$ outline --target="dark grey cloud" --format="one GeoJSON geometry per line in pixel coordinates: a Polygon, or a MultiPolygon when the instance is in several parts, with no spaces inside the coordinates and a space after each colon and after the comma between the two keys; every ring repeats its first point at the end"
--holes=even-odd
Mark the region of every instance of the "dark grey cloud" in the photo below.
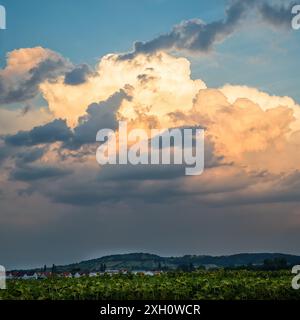
{"type": "MultiPolygon", "coordinates": [[[[262,175],[256,174],[249,175],[244,172],[223,181],[214,178],[215,172],[211,177],[209,172],[214,166],[205,168],[203,176],[190,177],[184,175],[184,165],[151,165],[147,166],[143,165],[132,166],[128,165],[107,165],[93,171],[95,174],[87,173],[87,178],[79,177],[75,175],[61,182],[59,187],[39,189],[39,191],[49,197],[53,202],[67,204],[78,207],[87,206],[91,207],[102,204],[108,205],[116,203],[143,203],[147,205],[151,203],[173,203],[184,201],[200,205],[209,208],[246,206],[260,204],[299,203],[300,196],[299,171],[284,177],[276,176],[269,174],[262,175]],[[263,185],[265,183],[275,186],[264,191],[255,192],[254,185],[263,185]]],[[[229,165],[215,164],[225,169],[229,165]]]]}
{"type": "MultiPolygon", "coordinates": [[[[257,180],[266,181],[266,180],[273,181],[273,188],[268,190],[250,193],[238,193],[238,192],[227,197],[221,197],[215,200],[213,204],[214,207],[221,207],[242,205],[261,204],[271,204],[290,202],[299,204],[300,200],[300,172],[297,171],[281,177],[274,177],[270,175],[266,174],[260,175],[256,175],[257,180]]],[[[209,203],[205,199],[202,204],[209,203]]]]}
{"type": "Polygon", "coordinates": [[[72,171],[68,169],[63,169],[58,167],[44,166],[35,166],[23,165],[25,166],[15,168],[15,169],[11,171],[10,175],[10,179],[12,180],[27,181],[34,181],[42,179],[60,178],[70,174],[72,173],[72,171]]]}
{"type": "Polygon", "coordinates": [[[145,181],[136,179],[133,176],[133,179],[120,179],[119,181],[87,180],[79,182],[72,179],[62,184],[63,186],[60,191],[53,189],[47,190],[47,194],[53,202],[72,205],[80,207],[100,205],[101,204],[132,203],[132,201],[140,203],[160,203],[169,202],[173,198],[179,199],[183,197],[182,191],[179,183],[177,184],[169,180],[159,183],[154,184],[151,186],[144,185],[145,181]]]}
{"type": "MultiPolygon", "coordinates": [[[[49,198],[55,203],[61,203],[79,207],[91,207],[102,204],[109,205],[119,203],[143,203],[148,206],[151,203],[173,203],[182,201],[195,202],[194,198],[212,194],[216,194],[224,192],[230,193],[244,189],[252,182],[243,177],[238,181],[233,181],[224,185],[212,181],[203,185],[201,183],[201,178],[197,177],[190,177],[185,176],[185,166],[181,165],[138,165],[134,166],[130,165],[106,165],[94,171],[94,176],[92,179],[88,173],[88,178],[79,177],[75,175],[66,180],[61,181],[58,188],[39,188],[39,191],[49,198]],[[198,181],[194,188],[190,188],[186,189],[185,186],[189,179],[191,182],[198,181]]],[[[209,207],[213,201],[208,202],[204,200],[203,205],[209,207]]]]}
{"type": "Polygon", "coordinates": [[[9,158],[14,159],[15,159],[16,164],[17,166],[21,166],[23,164],[30,163],[38,160],[43,156],[47,149],[47,147],[40,147],[28,148],[27,146],[18,148],[20,147],[18,146],[16,147],[12,145],[2,144],[0,147],[0,165],[5,160],[9,158]]]}
{"type": "Polygon", "coordinates": [[[90,67],[86,64],[82,64],[78,65],[73,69],[65,74],[65,76],[64,83],[70,85],[78,85],[86,82],[88,76],[90,76],[93,72],[90,67]]]}
{"type": "Polygon", "coordinates": [[[284,26],[282,27],[290,28],[291,26],[291,21],[292,17],[291,12],[291,8],[294,4],[295,3],[277,5],[278,6],[273,6],[267,2],[263,3],[259,6],[259,11],[261,15],[263,20],[271,25],[276,26],[274,27],[279,27],[284,26]]]}
{"type": "Polygon", "coordinates": [[[38,147],[40,148],[35,148],[28,150],[23,151],[16,154],[16,158],[17,158],[16,162],[19,164],[21,164],[33,162],[39,160],[44,154],[46,150],[46,148],[44,147],[38,147]]]}
{"type": "Polygon", "coordinates": [[[40,144],[45,143],[52,143],[58,141],[62,141],[64,142],[72,138],[72,132],[67,125],[65,120],[56,119],[51,122],[44,125],[35,127],[29,131],[21,131],[14,135],[9,135],[5,137],[5,141],[7,145],[22,146],[28,146],[40,144]]]}
{"type": "MultiPolygon", "coordinates": [[[[83,189],[81,184],[81,186],[77,184],[78,185],[70,186],[70,189],[64,190],[60,193],[54,191],[50,196],[52,201],[56,203],[66,204],[74,206],[83,207],[89,206],[90,207],[101,204],[105,203],[109,203],[121,201],[122,196],[114,193],[104,189],[101,192],[98,185],[94,189],[95,185],[86,184],[83,189]]],[[[117,192],[117,189],[113,190],[117,192]]]]}
{"type": "Polygon", "coordinates": [[[25,101],[32,98],[36,96],[38,92],[38,85],[46,80],[54,80],[60,75],[64,74],[70,67],[70,63],[65,59],[59,55],[55,55],[55,59],[53,58],[49,58],[41,62],[35,67],[30,70],[26,75],[19,79],[17,83],[10,85],[5,76],[0,74],[0,103],[13,103],[25,101]]]}
{"type": "Polygon", "coordinates": [[[11,156],[12,152],[11,147],[6,145],[1,145],[0,148],[0,164],[2,164],[2,162],[6,159],[11,156]]]}
{"type": "Polygon", "coordinates": [[[119,56],[120,59],[130,59],[139,54],[150,54],[162,50],[183,50],[195,53],[209,52],[217,42],[221,42],[227,37],[234,33],[240,24],[246,17],[250,11],[257,10],[263,21],[276,27],[280,27],[290,25],[292,16],[291,13],[291,4],[278,6],[272,5],[268,2],[256,0],[233,0],[225,12],[225,18],[222,20],[214,21],[210,23],[205,23],[199,19],[195,19],[184,21],[174,27],[169,33],[161,35],[154,39],[146,42],[135,42],[133,52],[125,54],[119,56]]]}
{"type": "Polygon", "coordinates": [[[185,165],[133,165],[129,164],[125,166],[119,165],[106,165],[102,166],[101,170],[98,176],[99,181],[129,181],[138,180],[142,181],[147,180],[153,180],[175,179],[181,177],[185,174],[185,165]]]}
{"type": "Polygon", "coordinates": [[[74,134],[72,140],[67,143],[69,143],[68,147],[79,147],[84,144],[91,143],[95,143],[96,136],[97,132],[101,129],[106,128],[114,130],[117,128],[116,113],[120,106],[123,99],[130,99],[122,89],[121,91],[117,92],[111,96],[105,101],[98,103],[94,103],[89,106],[86,111],[86,115],[80,118],[78,124],[74,130],[74,134]]]}

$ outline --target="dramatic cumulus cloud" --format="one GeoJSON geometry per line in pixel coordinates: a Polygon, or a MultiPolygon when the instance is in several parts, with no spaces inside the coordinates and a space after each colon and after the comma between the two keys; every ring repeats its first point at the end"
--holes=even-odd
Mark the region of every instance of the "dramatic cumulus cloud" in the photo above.
{"type": "Polygon", "coordinates": [[[174,57],[162,52],[148,57],[141,55],[131,60],[119,60],[117,55],[107,55],[99,63],[98,74],[88,78],[84,84],[79,87],[69,86],[61,79],[54,82],[45,82],[41,87],[43,93],[49,102],[49,107],[52,112],[63,119],[57,119],[44,125],[35,127],[29,131],[21,131],[16,134],[6,136],[5,141],[11,145],[31,145],[61,141],[66,143],[71,141],[80,145],[94,142],[96,133],[101,128],[116,128],[116,120],[128,120],[131,126],[143,127],[147,129],[156,126],[161,128],[179,126],[198,125],[206,128],[208,137],[214,143],[215,151],[219,156],[227,157],[229,161],[240,161],[245,157],[250,161],[252,153],[268,151],[272,148],[277,151],[295,138],[300,127],[300,118],[299,107],[294,100],[288,97],[276,97],[250,87],[227,85],[219,89],[207,89],[205,83],[201,80],[191,80],[190,75],[190,65],[187,59],[174,57]],[[67,126],[73,126],[72,130],[67,126]]]}
{"type": "Polygon", "coordinates": [[[291,128],[296,116],[292,107],[279,104],[265,110],[258,104],[247,98],[238,98],[231,104],[226,97],[220,90],[212,89],[200,90],[194,100],[193,108],[190,113],[178,113],[172,114],[172,118],[179,124],[188,122],[199,123],[206,128],[206,135],[214,144],[216,154],[223,157],[228,162],[233,161],[235,164],[245,166],[252,169],[273,171],[278,172],[281,170],[295,170],[300,168],[296,163],[300,160],[297,150],[297,145],[292,137],[299,132],[300,127],[298,121],[298,126],[292,130],[291,128]]]}
{"type": "Polygon", "coordinates": [[[251,11],[256,10],[263,21],[274,27],[279,28],[283,27],[287,28],[291,26],[291,3],[278,5],[272,5],[268,2],[256,0],[233,0],[226,10],[224,19],[206,23],[199,19],[195,19],[184,21],[174,27],[169,33],[161,35],[147,42],[135,42],[133,52],[121,55],[119,59],[130,59],[139,54],[151,54],[162,50],[166,51],[183,50],[192,53],[205,53],[210,51],[214,45],[221,42],[236,31],[239,25],[247,16],[251,11]]]}
{"type": "MultiPolygon", "coordinates": [[[[62,187],[44,192],[57,202],[72,203],[73,198],[78,205],[81,199],[84,204],[100,203],[112,199],[131,198],[135,195],[151,193],[151,187],[144,188],[139,184],[133,184],[131,191],[114,182],[116,173],[127,183],[131,180],[149,180],[157,181],[159,176],[167,178],[171,176],[178,177],[183,174],[183,167],[164,169],[165,175],[161,174],[162,170],[139,168],[136,173],[134,168],[115,168],[111,170],[104,168],[98,168],[95,159],[95,137],[98,130],[102,128],[117,129],[117,120],[127,120],[129,128],[169,128],[191,126],[200,126],[206,129],[206,150],[210,155],[205,164],[207,170],[218,182],[224,174],[232,172],[228,167],[234,167],[244,172],[245,176],[254,174],[260,182],[269,175],[290,174],[300,169],[299,145],[300,129],[299,105],[291,98],[273,96],[253,88],[228,85],[218,89],[207,88],[202,79],[192,80],[190,76],[190,65],[187,59],[174,57],[162,52],[147,56],[139,55],[130,60],[120,60],[116,54],[103,57],[99,64],[98,75],[91,75],[84,84],[76,87],[65,84],[63,79],[53,82],[46,82],[41,86],[44,96],[48,98],[50,109],[59,116],[65,117],[27,131],[22,131],[4,138],[7,146],[17,146],[53,145],[39,160],[48,166],[62,161],[75,171],[91,170],[91,177],[85,173],[62,179],[62,187]],[[97,185],[110,185],[104,190],[97,185]],[[80,198],[77,193],[85,190],[80,198]],[[222,167],[217,172],[215,167],[222,167]],[[56,194],[58,190],[65,190],[56,194]]],[[[192,179],[181,177],[181,182],[187,189],[180,189],[181,193],[188,196],[191,192],[190,186],[192,179]]],[[[171,193],[160,192],[160,200],[178,192],[172,192],[172,181],[167,188],[171,193]]],[[[43,193],[43,188],[49,188],[39,186],[36,190],[43,193]]],[[[196,187],[191,194],[197,194],[198,190],[196,187]]],[[[154,192],[160,182],[155,182],[154,192]]],[[[264,185],[271,189],[272,183],[264,185]]],[[[248,179],[255,184],[256,179],[248,179]]]]}
{"type": "Polygon", "coordinates": [[[193,97],[199,89],[207,87],[202,80],[192,80],[190,77],[190,62],[186,59],[173,57],[164,53],[160,53],[150,57],[142,56],[137,57],[133,60],[119,61],[118,55],[106,55],[100,61],[96,69],[97,74],[88,78],[85,83],[79,86],[66,85],[63,79],[58,79],[55,83],[51,82],[45,82],[40,87],[44,98],[48,101],[50,110],[57,117],[66,119],[68,124],[73,127],[77,125],[78,119],[86,113],[87,106],[93,103],[106,100],[117,91],[122,89],[129,95],[131,95],[131,90],[140,90],[133,94],[136,100],[133,104],[138,108],[139,101],[145,105],[145,100],[148,99],[148,107],[156,108],[157,111],[161,110],[162,113],[172,105],[175,108],[183,108],[187,109],[191,107],[193,97]],[[173,92],[177,93],[176,98],[173,92]]]}

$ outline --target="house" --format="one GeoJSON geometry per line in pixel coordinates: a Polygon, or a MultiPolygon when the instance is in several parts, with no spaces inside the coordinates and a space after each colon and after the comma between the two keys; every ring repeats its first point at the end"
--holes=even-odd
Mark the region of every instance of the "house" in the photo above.
{"type": "Polygon", "coordinates": [[[209,270],[217,269],[221,268],[217,265],[213,264],[206,264],[202,265],[204,266],[206,270],[209,270]]]}
{"type": "Polygon", "coordinates": [[[105,273],[111,275],[118,274],[119,272],[119,270],[113,269],[109,269],[111,270],[106,270],[105,273]]]}
{"type": "Polygon", "coordinates": [[[119,272],[122,274],[128,274],[128,270],[126,269],[121,269],[119,272]]]}
{"type": "Polygon", "coordinates": [[[148,271],[142,270],[134,270],[131,272],[135,275],[146,275],[144,274],[148,271]]]}
{"type": "Polygon", "coordinates": [[[141,270],[135,270],[131,272],[136,275],[141,275],[152,276],[161,274],[161,271],[157,271],[141,270]]]}
{"type": "Polygon", "coordinates": [[[38,274],[36,273],[25,273],[22,277],[23,280],[30,280],[34,279],[37,280],[38,278],[38,274]]]}
{"type": "Polygon", "coordinates": [[[52,276],[52,273],[50,272],[39,272],[38,275],[38,279],[46,279],[52,276]]]}
{"type": "Polygon", "coordinates": [[[72,274],[69,272],[65,272],[61,274],[62,277],[67,278],[72,278],[72,274]]]}
{"type": "Polygon", "coordinates": [[[98,273],[96,272],[90,272],[89,275],[89,277],[93,277],[98,276],[98,273]]]}

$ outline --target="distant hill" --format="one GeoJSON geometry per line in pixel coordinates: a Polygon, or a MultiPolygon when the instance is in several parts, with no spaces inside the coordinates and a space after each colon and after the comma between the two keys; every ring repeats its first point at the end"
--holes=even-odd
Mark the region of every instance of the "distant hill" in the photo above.
{"type": "MultiPolygon", "coordinates": [[[[259,265],[263,264],[264,260],[285,259],[289,265],[293,265],[300,264],[300,256],[276,253],[244,253],[225,256],[193,255],[187,255],[180,257],[162,257],[154,254],[144,253],[131,253],[129,254],[119,254],[106,256],[99,258],[80,262],[62,266],[56,266],[56,272],[92,271],[97,271],[101,270],[101,265],[105,264],[107,269],[147,270],[155,270],[167,268],[170,269],[177,269],[179,266],[192,264],[195,267],[210,265],[215,265],[219,267],[230,267],[245,266],[250,264],[255,265],[259,265]]],[[[32,271],[38,270],[37,268],[32,271]]]]}

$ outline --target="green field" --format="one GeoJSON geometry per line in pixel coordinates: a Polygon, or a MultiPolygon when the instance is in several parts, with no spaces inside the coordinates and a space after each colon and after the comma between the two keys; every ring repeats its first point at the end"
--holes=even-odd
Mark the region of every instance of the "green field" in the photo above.
{"type": "Polygon", "coordinates": [[[233,271],[220,270],[216,271],[198,271],[187,273],[166,273],[154,276],[123,274],[111,276],[107,275],[89,278],[90,277],[84,277],[76,279],[72,278],[68,279],[56,277],[43,280],[7,280],[7,290],[0,290],[0,299],[91,299],[103,300],[110,299],[122,300],[137,299],[226,299],[253,299],[258,300],[281,299],[300,299],[300,290],[294,290],[291,286],[292,274],[288,271],[245,271],[247,270],[233,271]]]}

